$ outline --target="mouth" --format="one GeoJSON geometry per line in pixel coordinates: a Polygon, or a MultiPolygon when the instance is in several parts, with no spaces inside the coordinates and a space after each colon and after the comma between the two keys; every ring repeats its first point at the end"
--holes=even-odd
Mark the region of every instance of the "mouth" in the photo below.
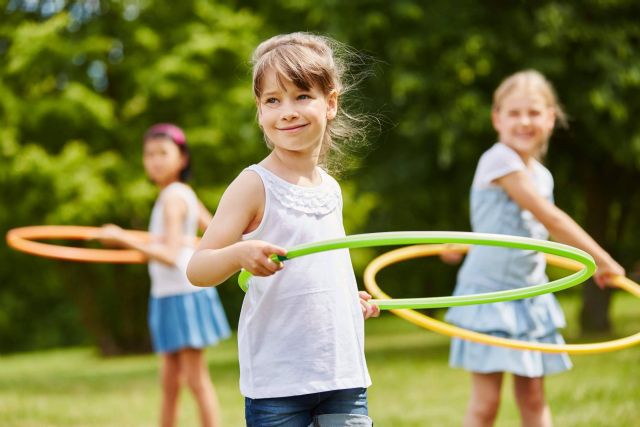
{"type": "Polygon", "coordinates": [[[530,139],[534,137],[535,137],[535,132],[520,132],[515,134],[516,137],[522,139],[530,139]]]}
{"type": "Polygon", "coordinates": [[[277,130],[285,132],[294,132],[299,130],[307,126],[308,124],[305,123],[305,124],[296,125],[287,127],[280,128],[276,128],[277,130]]]}

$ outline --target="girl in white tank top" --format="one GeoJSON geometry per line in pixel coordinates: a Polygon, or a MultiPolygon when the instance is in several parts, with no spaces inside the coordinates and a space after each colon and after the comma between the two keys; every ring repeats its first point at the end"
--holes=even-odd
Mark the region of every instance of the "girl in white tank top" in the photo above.
{"type": "Polygon", "coordinates": [[[317,425],[371,426],[366,407],[366,389],[371,383],[364,355],[363,319],[379,313],[378,308],[368,303],[369,295],[358,291],[348,250],[333,251],[297,258],[283,264],[270,260],[271,254],[286,255],[285,247],[344,236],[341,192],[338,183],[321,168],[331,148],[336,142],[336,133],[346,129],[338,112],[338,99],[342,94],[341,71],[327,39],[302,33],[274,37],[262,43],[254,52],[254,90],[260,126],[272,151],[263,161],[244,170],[225,191],[215,215],[189,264],[188,277],[197,286],[217,286],[243,267],[254,275],[243,303],[238,330],[241,391],[246,398],[245,415],[248,427],[264,425],[267,419],[298,426],[317,425]]]}
{"type": "Polygon", "coordinates": [[[143,161],[147,175],[161,190],[152,212],[149,229],[153,241],[146,244],[133,240],[120,228],[112,225],[103,227],[103,237],[140,251],[148,258],[151,287],[148,316],[153,348],[161,357],[162,397],[161,426],[175,425],[179,392],[184,377],[198,405],[202,427],[220,426],[218,403],[205,361],[204,349],[231,335],[225,314],[215,289],[203,289],[191,285],[186,276],[186,267],[194,249],[194,241],[199,224],[209,222],[211,215],[198,200],[192,189],[184,183],[189,171],[189,157],[184,134],[180,128],[170,124],[156,124],[145,133],[143,161]]]}

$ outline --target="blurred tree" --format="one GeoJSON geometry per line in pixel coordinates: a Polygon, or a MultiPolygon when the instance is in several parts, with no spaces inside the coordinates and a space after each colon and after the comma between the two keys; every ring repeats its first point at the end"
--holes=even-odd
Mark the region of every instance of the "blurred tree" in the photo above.
{"type": "MultiPolygon", "coordinates": [[[[0,129],[0,185],[4,209],[0,214],[0,230],[31,224],[78,224],[99,225],[110,221],[128,228],[145,229],[155,189],[146,181],[141,165],[141,136],[150,123],[172,120],[185,128],[192,147],[197,191],[212,210],[230,177],[265,153],[256,125],[246,62],[258,39],[259,19],[245,11],[236,11],[225,5],[199,0],[171,4],[131,1],[12,1],[0,1],[0,115],[3,119],[0,129]]],[[[148,283],[145,268],[62,264],[37,259],[1,248],[2,259],[1,276],[0,352],[76,342],[84,336],[77,322],[81,319],[105,354],[148,349],[145,314],[148,283]],[[73,331],[65,338],[59,330],[73,331]],[[28,267],[35,263],[42,268],[35,270],[28,267]]],[[[241,298],[235,288],[228,287],[234,303],[241,298]]],[[[239,308],[230,309],[233,318],[239,308]]]]}
{"type": "MultiPolygon", "coordinates": [[[[347,232],[405,230],[468,230],[468,191],[478,156],[496,140],[489,119],[492,92],[504,76],[523,68],[537,68],[552,81],[571,118],[569,129],[556,132],[546,160],[556,179],[556,201],[629,268],[638,258],[640,244],[634,239],[640,228],[640,131],[634,119],[640,112],[640,4],[631,0],[541,1],[536,2],[381,0],[336,1],[298,0],[187,0],[175,3],[131,0],[0,0],[0,192],[5,209],[0,210],[0,230],[36,223],[98,225],[110,221],[130,228],[145,229],[154,193],[140,166],[140,137],[148,125],[160,121],[174,121],[185,128],[193,150],[195,189],[212,210],[229,181],[245,166],[261,159],[267,152],[255,122],[248,58],[260,39],[279,33],[304,30],[327,34],[375,57],[375,77],[363,82],[355,107],[384,115],[381,137],[372,140],[370,153],[351,174],[343,177],[347,232]]],[[[145,312],[148,284],[145,268],[67,264],[38,259],[0,247],[0,307],[0,352],[93,340],[109,353],[144,349],[147,344],[145,312]]],[[[431,295],[451,292],[456,271],[433,263],[428,274],[411,274],[407,265],[385,271],[385,288],[396,295],[431,295]]],[[[586,285],[583,326],[588,329],[608,329],[608,294],[586,285]]],[[[236,318],[242,295],[232,283],[219,289],[231,318],[236,318]]],[[[360,271],[376,250],[353,252],[356,269],[360,271]]]]}

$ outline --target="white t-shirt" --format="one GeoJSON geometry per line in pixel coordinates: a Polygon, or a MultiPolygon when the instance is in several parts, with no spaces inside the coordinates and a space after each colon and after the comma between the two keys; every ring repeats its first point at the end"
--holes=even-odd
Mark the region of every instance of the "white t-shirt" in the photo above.
{"type": "Polygon", "coordinates": [[[162,190],[155,203],[152,211],[149,228],[153,241],[160,242],[166,235],[164,219],[164,202],[166,195],[176,193],[184,201],[187,207],[187,212],[183,227],[183,235],[186,242],[191,242],[183,246],[178,255],[175,268],[155,260],[149,260],[148,267],[151,280],[151,296],[156,297],[163,297],[191,293],[202,289],[191,284],[186,275],[187,265],[194,251],[193,240],[196,236],[198,225],[198,199],[192,189],[186,184],[174,182],[162,190]]]}
{"type": "MultiPolygon", "coordinates": [[[[364,322],[359,300],[357,285],[348,250],[344,249],[308,255],[286,261],[284,269],[269,277],[252,277],[243,303],[238,330],[241,393],[250,398],[273,398],[360,387],[368,387],[371,383],[364,355],[364,322]]],[[[252,165],[249,169],[261,177],[265,190],[265,207],[261,223],[255,231],[243,236],[243,240],[263,240],[286,248],[305,243],[344,237],[342,218],[342,200],[339,184],[321,169],[322,183],[315,187],[302,187],[289,183],[259,165],[252,165]]]]}

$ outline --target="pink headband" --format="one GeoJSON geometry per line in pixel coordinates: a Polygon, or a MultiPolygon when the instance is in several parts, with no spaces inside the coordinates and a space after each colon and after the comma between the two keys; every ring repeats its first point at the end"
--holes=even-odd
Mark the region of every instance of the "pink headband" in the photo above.
{"type": "Polygon", "coordinates": [[[144,136],[145,141],[150,138],[162,135],[168,136],[172,140],[178,145],[182,146],[186,145],[186,137],[183,131],[178,127],[172,124],[168,123],[160,123],[152,126],[148,129],[144,136]]]}

